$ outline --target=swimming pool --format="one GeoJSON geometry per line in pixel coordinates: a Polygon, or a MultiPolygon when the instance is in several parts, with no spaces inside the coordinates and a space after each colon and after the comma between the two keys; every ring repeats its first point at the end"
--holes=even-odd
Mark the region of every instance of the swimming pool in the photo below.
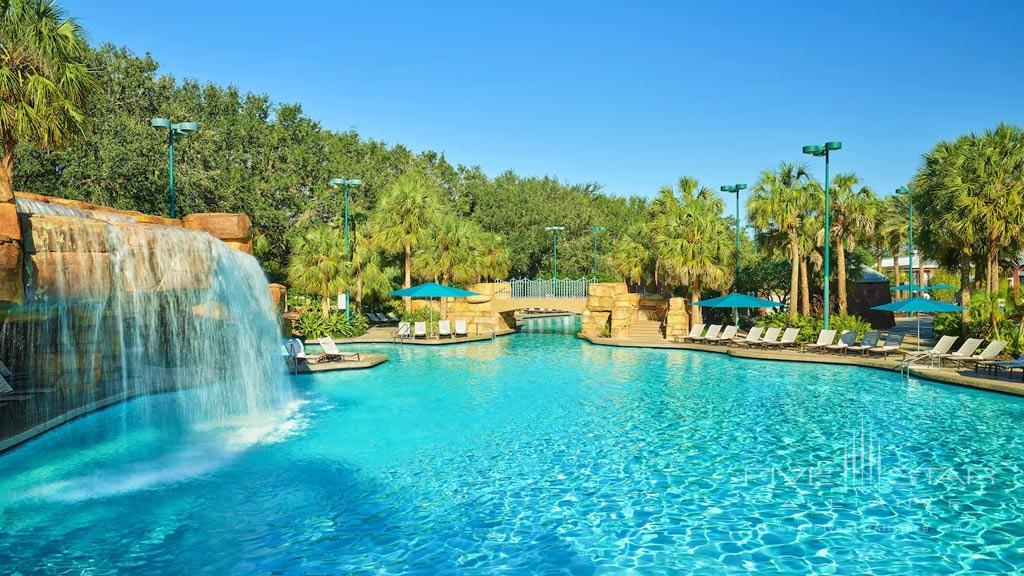
{"type": "Polygon", "coordinates": [[[390,353],[391,361],[370,371],[296,377],[297,401],[277,422],[248,423],[207,431],[186,430],[154,417],[177,406],[165,394],[87,416],[0,457],[0,565],[15,573],[263,574],[418,573],[699,573],[769,571],[861,573],[1008,572],[1024,565],[1024,472],[1024,399],[912,380],[870,369],[753,361],[697,352],[600,347],[560,334],[534,333],[456,347],[364,346],[390,353]]]}

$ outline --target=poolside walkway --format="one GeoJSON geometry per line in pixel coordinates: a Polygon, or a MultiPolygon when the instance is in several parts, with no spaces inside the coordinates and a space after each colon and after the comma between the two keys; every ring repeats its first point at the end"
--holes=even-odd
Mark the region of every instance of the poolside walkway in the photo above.
{"type": "MultiPolygon", "coordinates": [[[[492,337],[490,333],[482,335],[462,336],[455,338],[443,338],[419,339],[407,338],[403,339],[399,342],[393,338],[398,328],[391,326],[376,326],[368,329],[366,333],[358,337],[350,338],[335,339],[336,344],[383,343],[391,344],[395,343],[430,346],[464,344],[474,342],[491,341],[492,337]]],[[[496,331],[495,337],[504,336],[514,334],[515,330],[496,331]]],[[[305,344],[314,345],[318,343],[314,340],[305,340],[305,344]]]]}
{"type": "MultiPolygon", "coordinates": [[[[603,338],[590,338],[579,333],[578,337],[596,345],[624,347],[689,350],[723,354],[739,358],[778,361],[850,365],[893,371],[898,370],[903,356],[894,354],[885,359],[876,355],[868,357],[849,354],[824,354],[785,350],[689,343],[677,343],[658,338],[627,338],[623,339],[603,338]]],[[[975,372],[972,368],[958,369],[947,367],[940,368],[914,364],[909,371],[913,376],[938,382],[982,389],[1016,395],[1024,396],[1024,382],[1004,376],[996,378],[983,371],[975,372]]]]}

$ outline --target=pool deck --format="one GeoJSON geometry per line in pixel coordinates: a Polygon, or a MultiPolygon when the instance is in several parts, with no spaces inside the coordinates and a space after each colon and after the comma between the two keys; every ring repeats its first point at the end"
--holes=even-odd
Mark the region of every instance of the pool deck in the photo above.
{"type": "MultiPolygon", "coordinates": [[[[866,357],[858,355],[812,353],[799,351],[690,343],[678,343],[660,339],[632,339],[592,338],[578,333],[577,337],[596,345],[619,347],[689,350],[723,354],[739,358],[792,362],[850,365],[893,371],[898,371],[903,355],[890,355],[887,359],[878,356],[866,357]]],[[[1006,377],[995,378],[984,372],[975,372],[973,368],[957,369],[946,367],[941,368],[922,365],[911,365],[910,372],[913,376],[943,383],[975,388],[1015,395],[1024,396],[1024,382],[1006,377]]]]}
{"type": "MultiPolygon", "coordinates": [[[[405,338],[399,341],[394,338],[397,327],[372,327],[364,335],[354,338],[335,339],[336,344],[384,343],[391,344],[396,343],[415,345],[437,346],[462,344],[476,342],[490,341],[493,337],[489,334],[469,336],[462,336],[455,338],[440,338],[422,339],[405,338]]],[[[497,331],[495,337],[505,336],[517,333],[513,330],[497,331]]],[[[305,340],[305,344],[314,345],[318,343],[314,340],[305,340]]]]}
{"type": "Polygon", "coordinates": [[[322,362],[312,364],[302,363],[296,365],[292,371],[293,374],[305,374],[338,371],[368,369],[374,367],[387,361],[389,357],[385,354],[372,354],[360,353],[360,360],[354,360],[322,362]]]}

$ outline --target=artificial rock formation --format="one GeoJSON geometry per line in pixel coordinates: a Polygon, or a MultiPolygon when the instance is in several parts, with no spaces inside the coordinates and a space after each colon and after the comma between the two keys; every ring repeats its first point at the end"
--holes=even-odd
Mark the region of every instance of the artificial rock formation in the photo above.
{"type": "Polygon", "coordinates": [[[247,215],[232,213],[198,213],[185,216],[182,222],[186,228],[206,232],[223,241],[233,248],[251,254],[252,250],[251,221],[247,215]]]}

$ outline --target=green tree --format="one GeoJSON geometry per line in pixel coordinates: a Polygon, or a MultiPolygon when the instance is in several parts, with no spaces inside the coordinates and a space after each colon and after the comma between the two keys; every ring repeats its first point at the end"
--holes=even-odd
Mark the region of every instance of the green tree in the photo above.
{"type": "Polygon", "coordinates": [[[853,173],[839,173],[831,182],[832,191],[831,198],[831,235],[836,247],[838,297],[839,315],[847,315],[847,252],[855,249],[857,244],[874,233],[875,215],[879,203],[873,191],[866,186],[859,186],[861,180],[853,173]]]}
{"type": "Polygon", "coordinates": [[[15,149],[19,141],[43,148],[59,148],[70,140],[83,134],[88,124],[84,105],[96,84],[86,63],[88,48],[79,25],[51,0],[12,0],[0,2],[0,147],[0,203],[13,199],[15,149]]]}
{"type": "Polygon", "coordinates": [[[789,300],[789,313],[791,321],[795,323],[798,315],[797,303],[799,295],[799,270],[801,254],[799,248],[799,233],[801,224],[806,215],[808,204],[805,192],[808,174],[805,166],[784,162],[775,170],[763,170],[753,188],[748,204],[748,215],[753,225],[760,231],[764,233],[778,232],[784,235],[788,244],[788,255],[791,265],[789,300]]]}
{"type": "Polygon", "coordinates": [[[288,279],[292,287],[305,293],[318,296],[321,303],[321,313],[324,318],[329,317],[331,297],[346,289],[347,263],[342,249],[343,241],[341,232],[324,225],[320,225],[308,229],[293,238],[291,259],[288,269],[288,279]]]}
{"type": "Polygon", "coordinates": [[[652,255],[649,249],[648,233],[643,223],[636,223],[621,236],[614,241],[610,251],[605,258],[606,265],[618,278],[637,289],[641,287],[651,263],[652,255]]]}
{"type": "Polygon", "coordinates": [[[348,270],[349,274],[349,284],[355,286],[355,301],[357,309],[362,312],[364,299],[370,298],[378,302],[387,298],[393,289],[393,280],[400,274],[397,267],[388,265],[381,252],[377,250],[364,228],[357,228],[354,232],[352,239],[352,259],[348,270]]]}
{"type": "MultiPolygon", "coordinates": [[[[379,249],[391,254],[399,254],[403,257],[404,269],[403,287],[408,288],[412,285],[413,262],[414,250],[428,241],[428,234],[433,230],[441,212],[441,208],[436,185],[428,176],[415,169],[410,169],[396,179],[381,198],[377,207],[370,218],[370,226],[374,240],[379,249]]],[[[404,298],[406,312],[411,311],[411,299],[404,298]]]]}

